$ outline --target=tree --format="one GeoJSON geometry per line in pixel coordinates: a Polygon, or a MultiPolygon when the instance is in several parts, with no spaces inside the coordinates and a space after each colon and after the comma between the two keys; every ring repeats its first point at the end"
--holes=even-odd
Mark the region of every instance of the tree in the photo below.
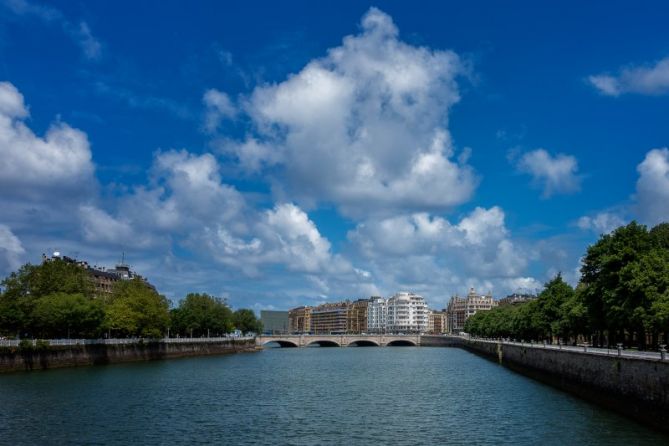
{"type": "Polygon", "coordinates": [[[116,335],[131,335],[146,337],[161,337],[165,332],[170,323],[169,301],[157,292],[139,277],[131,280],[120,281],[115,283],[110,303],[106,306],[105,328],[116,335]]]}
{"type": "Polygon", "coordinates": [[[223,299],[217,298],[204,293],[190,293],[180,302],[179,307],[171,312],[171,322],[173,332],[185,336],[220,335],[233,331],[233,317],[232,312],[223,299]]]}
{"type": "Polygon", "coordinates": [[[262,333],[262,325],[261,321],[256,318],[255,314],[252,310],[248,309],[240,309],[234,312],[233,319],[235,328],[239,330],[244,333],[262,333]]]}
{"type": "Polygon", "coordinates": [[[581,268],[582,295],[589,314],[592,328],[597,331],[598,344],[602,344],[605,336],[610,343],[624,337],[626,333],[636,333],[640,345],[645,338],[643,327],[638,325],[638,321],[644,298],[638,293],[633,292],[634,263],[640,261],[653,247],[654,243],[645,226],[633,222],[627,225],[617,228],[613,233],[604,235],[593,245],[589,247],[581,268]]]}
{"type": "Polygon", "coordinates": [[[92,296],[93,286],[86,269],[79,265],[56,258],[37,265],[26,264],[1,282],[5,290],[0,296],[0,333],[25,336],[34,335],[37,329],[33,315],[36,304],[39,298],[59,293],[70,294],[78,294],[88,298],[92,296]]]}
{"type": "Polygon", "coordinates": [[[105,315],[101,302],[86,297],[80,294],[55,293],[38,299],[33,312],[34,323],[40,337],[44,338],[73,337],[89,337],[98,335],[105,315]]]}

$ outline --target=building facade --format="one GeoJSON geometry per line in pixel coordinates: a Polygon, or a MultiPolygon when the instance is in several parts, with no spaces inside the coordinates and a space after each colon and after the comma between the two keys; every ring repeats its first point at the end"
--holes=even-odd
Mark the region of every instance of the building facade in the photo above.
{"type": "Polygon", "coordinates": [[[519,304],[528,302],[537,298],[537,295],[528,294],[524,294],[514,293],[503,298],[499,300],[499,306],[519,304]]]}
{"type": "Polygon", "coordinates": [[[448,328],[450,333],[459,333],[464,331],[464,326],[467,319],[479,311],[487,311],[497,306],[498,302],[494,300],[491,293],[484,295],[478,295],[472,287],[466,297],[462,298],[454,295],[449,302],[447,309],[448,328]]]}
{"type": "Polygon", "coordinates": [[[367,329],[369,333],[384,333],[386,329],[387,319],[387,302],[385,298],[374,296],[368,300],[367,321],[367,329]]]}
{"type": "Polygon", "coordinates": [[[261,310],[261,321],[263,325],[263,334],[289,334],[289,311],[281,311],[261,310]]]}
{"type": "Polygon", "coordinates": [[[302,306],[289,310],[289,322],[288,326],[289,328],[289,332],[295,334],[306,334],[311,333],[311,321],[312,307],[302,306]]]}
{"type": "Polygon", "coordinates": [[[446,310],[441,311],[435,310],[430,310],[429,320],[428,327],[428,332],[432,334],[443,334],[448,332],[447,328],[448,326],[448,319],[447,315],[446,310]]]}
{"type": "Polygon", "coordinates": [[[114,284],[120,281],[138,279],[144,282],[146,286],[157,292],[156,288],[145,278],[133,271],[123,260],[113,268],[109,268],[95,266],[91,266],[87,261],[79,260],[63,255],[58,252],[54,252],[51,258],[42,253],[42,262],[48,262],[61,261],[67,263],[74,264],[86,270],[93,286],[93,296],[99,298],[105,298],[112,295],[114,284]]]}
{"type": "Polygon", "coordinates": [[[346,329],[346,333],[355,334],[366,333],[368,330],[368,307],[369,299],[360,299],[348,304],[347,308],[346,329]]]}
{"type": "Polygon", "coordinates": [[[347,329],[347,315],[349,302],[326,303],[313,307],[311,313],[311,334],[345,334],[347,329]]]}
{"type": "Polygon", "coordinates": [[[421,296],[407,292],[399,292],[387,300],[387,316],[386,331],[390,333],[422,333],[427,332],[429,320],[429,310],[425,299],[421,296]]]}

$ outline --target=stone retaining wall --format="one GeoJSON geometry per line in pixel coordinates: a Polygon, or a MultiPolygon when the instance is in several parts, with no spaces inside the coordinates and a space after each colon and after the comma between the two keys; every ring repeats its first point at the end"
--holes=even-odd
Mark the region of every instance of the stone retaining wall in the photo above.
{"type": "Polygon", "coordinates": [[[165,359],[195,356],[216,355],[252,351],[256,350],[255,341],[251,339],[237,340],[230,339],[217,342],[208,342],[166,343],[158,341],[154,342],[141,342],[133,344],[110,345],[102,344],[63,346],[50,346],[39,348],[29,349],[14,347],[0,347],[0,373],[6,372],[82,366],[165,359]]]}
{"type": "Polygon", "coordinates": [[[484,342],[454,337],[423,337],[421,342],[422,346],[444,346],[459,347],[493,360],[515,371],[632,417],[644,423],[669,432],[669,361],[589,354],[570,351],[484,342]]]}

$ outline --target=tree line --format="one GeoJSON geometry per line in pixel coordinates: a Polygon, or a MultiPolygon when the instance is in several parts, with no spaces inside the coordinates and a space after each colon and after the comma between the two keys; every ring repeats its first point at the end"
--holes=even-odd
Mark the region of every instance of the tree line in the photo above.
{"type": "Polygon", "coordinates": [[[252,310],[244,309],[232,310],[224,300],[205,293],[189,293],[175,308],[171,308],[171,302],[140,278],[115,282],[110,293],[96,293],[91,277],[83,267],[57,258],[39,265],[26,264],[2,281],[2,291],[0,295],[0,335],[15,338],[88,338],[111,337],[142,337],[159,338],[167,335],[184,337],[219,336],[239,330],[245,333],[262,331],[262,326],[252,310]]]}
{"type": "Polygon", "coordinates": [[[538,298],[526,303],[502,306],[483,312],[478,312],[465,322],[465,331],[477,336],[573,343],[585,341],[597,346],[615,346],[618,342],[628,346],[634,345],[640,348],[656,347],[660,344],[669,344],[669,223],[663,223],[651,228],[633,222],[600,237],[598,241],[589,247],[582,261],[581,278],[575,289],[565,282],[560,274],[548,282],[538,298]]]}

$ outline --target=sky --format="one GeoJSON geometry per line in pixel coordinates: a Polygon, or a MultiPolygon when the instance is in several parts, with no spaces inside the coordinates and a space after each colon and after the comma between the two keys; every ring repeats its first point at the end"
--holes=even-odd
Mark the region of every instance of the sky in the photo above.
{"type": "Polygon", "coordinates": [[[578,282],[581,256],[599,236],[633,220],[652,226],[669,218],[669,6],[662,2],[518,2],[280,2],[68,1],[0,0],[0,277],[55,250],[108,268],[124,258],[175,304],[189,292],[205,292],[228,299],[235,308],[278,309],[409,291],[423,295],[433,309],[443,308],[451,295],[466,293],[470,287],[499,298],[513,292],[536,292],[559,271],[572,285],[578,282]]]}

